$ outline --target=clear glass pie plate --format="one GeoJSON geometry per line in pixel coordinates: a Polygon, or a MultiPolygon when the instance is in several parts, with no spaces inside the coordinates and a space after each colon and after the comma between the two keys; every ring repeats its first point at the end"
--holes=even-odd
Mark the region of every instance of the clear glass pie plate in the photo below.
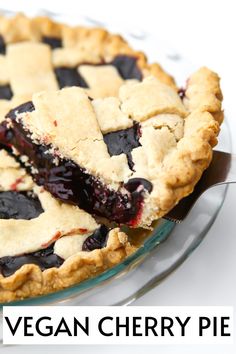
{"type": "MultiPolygon", "coordinates": [[[[142,246],[135,253],[118,265],[100,275],[69,288],[49,295],[15,302],[7,305],[126,305],[131,303],[161,282],[181,264],[201,242],[215,219],[223,203],[227,191],[226,187],[222,186],[208,191],[199,200],[184,222],[178,225],[163,219],[159,221],[154,229],[145,240],[142,246]]],[[[85,17],[75,17],[51,13],[41,10],[36,13],[31,13],[27,15],[45,14],[52,17],[56,20],[71,24],[94,25],[104,26],[111,31],[120,33],[137,49],[143,50],[151,60],[161,62],[165,69],[174,75],[179,85],[184,85],[186,77],[196,68],[175,51],[172,46],[147,33],[141,29],[130,29],[118,24],[101,23],[95,19],[85,17]]],[[[230,133],[226,123],[224,123],[222,129],[217,149],[231,152],[230,133]]]]}

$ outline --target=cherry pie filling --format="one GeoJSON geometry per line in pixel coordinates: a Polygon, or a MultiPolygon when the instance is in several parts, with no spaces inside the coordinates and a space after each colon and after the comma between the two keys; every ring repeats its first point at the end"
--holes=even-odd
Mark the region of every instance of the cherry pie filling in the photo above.
{"type": "Polygon", "coordinates": [[[4,85],[1,85],[0,88],[0,99],[4,99],[9,100],[12,98],[13,94],[11,88],[12,87],[8,84],[4,85]]]}
{"type": "Polygon", "coordinates": [[[42,42],[49,45],[50,46],[52,50],[57,48],[61,48],[62,46],[62,42],[61,38],[57,37],[47,36],[43,36],[42,38],[42,42]]]}
{"type": "Polygon", "coordinates": [[[64,260],[60,257],[54,253],[53,245],[51,245],[47,248],[36,252],[18,256],[8,256],[0,258],[0,272],[5,278],[15,273],[22,266],[26,264],[34,264],[40,267],[42,271],[49,268],[55,267],[59,267],[63,264],[64,260]]]}
{"type": "Polygon", "coordinates": [[[32,191],[25,192],[9,191],[4,192],[0,192],[0,219],[19,219],[30,220],[37,217],[44,211],[39,200],[32,191]]]}
{"type": "Polygon", "coordinates": [[[0,35],[0,54],[5,55],[6,53],[6,46],[3,36],[0,35]]]}

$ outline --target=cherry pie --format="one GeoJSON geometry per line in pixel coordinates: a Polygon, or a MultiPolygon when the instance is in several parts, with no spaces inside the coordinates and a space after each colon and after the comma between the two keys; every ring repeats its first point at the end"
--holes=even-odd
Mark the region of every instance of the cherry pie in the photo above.
{"type": "Polygon", "coordinates": [[[217,137],[223,117],[221,106],[222,97],[218,75],[206,68],[201,68],[189,78],[185,88],[178,90],[172,78],[162,70],[158,64],[148,64],[144,53],[133,51],[120,36],[110,34],[102,29],[73,28],[53,22],[46,18],[28,19],[21,14],[14,18],[0,18],[0,223],[1,227],[0,274],[0,302],[9,301],[56,291],[91,277],[119,263],[137,248],[130,244],[127,236],[120,228],[124,224],[133,228],[137,227],[150,228],[153,221],[160,218],[191,192],[212,159],[212,148],[217,142],[217,137]]]}

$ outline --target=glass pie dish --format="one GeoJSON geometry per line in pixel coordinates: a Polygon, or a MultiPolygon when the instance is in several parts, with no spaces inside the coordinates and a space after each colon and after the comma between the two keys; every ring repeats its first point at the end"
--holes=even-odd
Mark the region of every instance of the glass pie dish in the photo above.
{"type": "MultiPolygon", "coordinates": [[[[184,223],[177,226],[171,222],[163,219],[158,222],[153,231],[143,235],[142,232],[136,231],[133,238],[144,241],[138,250],[124,261],[116,266],[100,275],[65,290],[54,293],[50,295],[24,300],[7,304],[10,305],[44,305],[48,304],[77,305],[121,305],[130,303],[150,289],[163,279],[181,264],[184,260],[200,242],[213,222],[223,202],[226,191],[225,186],[221,188],[207,193],[201,199],[184,223]]],[[[192,68],[190,64],[179,56],[169,45],[158,41],[155,37],[148,34],[141,30],[137,29],[120,28],[119,25],[111,25],[98,23],[113,32],[120,32],[134,47],[143,49],[151,60],[157,59],[167,70],[174,73],[178,73],[177,82],[184,85],[183,78],[187,76],[192,68]]],[[[85,17],[79,18],[68,17],[58,14],[46,13],[45,14],[51,16],[57,20],[72,24],[77,23],[91,25],[91,23],[98,24],[95,20],[89,19],[85,17]]],[[[226,125],[223,125],[220,140],[220,147],[227,151],[230,151],[229,140],[229,133],[226,125]]]]}

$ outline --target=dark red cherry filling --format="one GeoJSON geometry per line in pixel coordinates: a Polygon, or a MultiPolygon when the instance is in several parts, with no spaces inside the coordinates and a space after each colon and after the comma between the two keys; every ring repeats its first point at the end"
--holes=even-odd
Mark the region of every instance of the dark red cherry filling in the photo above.
{"type": "Polygon", "coordinates": [[[11,120],[12,124],[12,128],[8,129],[5,121],[0,126],[0,142],[7,146],[12,145],[18,150],[21,155],[27,155],[34,169],[32,170],[26,166],[27,170],[32,174],[34,179],[38,185],[42,185],[55,197],[65,202],[75,204],[92,214],[105,217],[120,224],[128,224],[133,226],[137,223],[142,211],[144,192],[151,189],[151,183],[143,179],[136,179],[135,189],[132,180],[127,182],[125,186],[127,193],[123,194],[107,187],[102,181],[88,173],[85,169],[76,164],[71,160],[57,157],[57,164],[55,164],[55,156],[48,152],[51,146],[43,145],[38,145],[33,142],[29,133],[25,131],[21,123],[16,120],[16,112],[22,112],[27,109],[32,110],[34,105],[28,102],[9,112],[8,116],[11,120]],[[128,189],[132,183],[132,190],[128,189]]]}
{"type": "Polygon", "coordinates": [[[104,225],[101,225],[98,229],[94,231],[94,233],[85,240],[83,244],[82,249],[84,251],[91,251],[96,249],[100,249],[106,246],[109,229],[104,225]]]}
{"type": "Polygon", "coordinates": [[[4,85],[0,85],[0,99],[4,99],[9,100],[12,98],[13,94],[11,88],[12,87],[8,84],[4,85]]]}
{"type": "Polygon", "coordinates": [[[51,246],[45,249],[35,252],[23,255],[15,256],[8,256],[0,258],[0,273],[6,277],[11,275],[15,273],[15,271],[25,264],[34,264],[40,267],[42,271],[49,268],[54,267],[60,267],[64,261],[62,258],[53,253],[53,244],[51,246]]]}
{"type": "Polygon", "coordinates": [[[50,46],[52,50],[57,48],[61,48],[62,46],[62,39],[58,37],[44,36],[42,38],[42,42],[49,45],[50,46]]]}
{"type": "Polygon", "coordinates": [[[126,80],[131,79],[136,79],[140,81],[142,80],[142,74],[140,70],[137,65],[137,58],[135,57],[124,55],[117,55],[110,64],[116,67],[121,77],[126,80]]]}
{"type": "Polygon", "coordinates": [[[141,136],[141,132],[139,124],[136,123],[130,128],[113,132],[105,134],[103,137],[108,149],[110,156],[119,155],[123,153],[126,154],[128,161],[129,166],[132,170],[133,166],[133,163],[131,153],[132,150],[137,147],[140,146],[139,139],[141,136]]]}
{"type": "Polygon", "coordinates": [[[0,35],[0,54],[5,55],[6,53],[6,45],[4,39],[2,35],[0,35]]]}
{"type": "Polygon", "coordinates": [[[131,193],[135,191],[142,185],[144,189],[145,189],[149,192],[147,193],[151,193],[153,188],[152,184],[147,180],[143,178],[132,178],[127,182],[129,183],[124,184],[124,187],[131,193]]]}
{"type": "Polygon", "coordinates": [[[179,97],[183,100],[185,98],[186,90],[185,88],[180,88],[178,91],[178,93],[179,97]]]}
{"type": "Polygon", "coordinates": [[[59,67],[54,70],[60,89],[61,88],[73,86],[79,86],[84,88],[88,88],[88,86],[86,82],[83,78],[79,73],[77,69],[78,68],[59,67]]]}
{"type": "Polygon", "coordinates": [[[8,191],[4,192],[0,192],[0,219],[22,219],[29,220],[37,217],[44,211],[39,200],[37,196],[36,196],[31,192],[25,192],[8,191]]]}

